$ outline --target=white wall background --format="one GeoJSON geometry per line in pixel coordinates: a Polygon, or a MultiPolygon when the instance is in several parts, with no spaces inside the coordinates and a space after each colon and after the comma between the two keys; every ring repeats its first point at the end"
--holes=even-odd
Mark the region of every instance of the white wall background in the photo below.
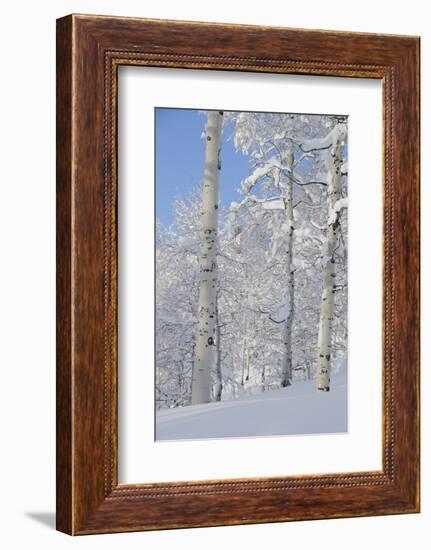
{"type": "MultiPolygon", "coordinates": [[[[55,19],[71,12],[242,23],[422,35],[422,122],[422,151],[431,151],[431,114],[427,98],[431,97],[431,36],[427,3],[420,0],[404,2],[394,0],[350,2],[343,0],[309,0],[305,3],[268,0],[261,2],[221,0],[216,2],[160,0],[147,2],[135,0],[53,0],[40,3],[16,0],[3,4],[0,26],[2,61],[0,115],[1,198],[0,203],[1,266],[0,301],[1,367],[0,390],[1,456],[0,514],[2,546],[6,548],[30,547],[56,550],[72,546],[82,548],[136,548],[145,546],[154,550],[187,546],[189,550],[244,546],[258,548],[271,545],[296,546],[307,549],[319,544],[323,548],[356,550],[369,546],[386,545],[394,550],[409,547],[420,549],[428,547],[425,539],[431,520],[430,436],[431,402],[431,376],[428,367],[431,360],[431,339],[424,337],[422,352],[422,419],[423,433],[422,514],[416,515],[173,531],[71,538],[54,531],[55,369],[55,31],[55,19]]],[[[423,153],[422,231],[423,253],[422,270],[422,328],[426,336],[431,329],[431,260],[430,256],[431,214],[430,163],[423,153]]]]}

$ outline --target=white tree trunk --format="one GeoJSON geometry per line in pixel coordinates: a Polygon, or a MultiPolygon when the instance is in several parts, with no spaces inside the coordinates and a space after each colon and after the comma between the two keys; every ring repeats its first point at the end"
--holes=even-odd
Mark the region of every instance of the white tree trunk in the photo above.
{"type": "Polygon", "coordinates": [[[328,210],[328,219],[326,241],[326,248],[323,255],[323,281],[320,318],[319,325],[317,369],[317,376],[316,380],[317,390],[326,392],[330,391],[332,326],[335,284],[335,260],[334,255],[339,233],[339,225],[340,211],[334,216],[334,207],[340,198],[341,184],[342,149],[344,136],[344,132],[338,132],[336,141],[331,150],[329,160],[330,164],[329,171],[327,196],[328,210]]]}
{"type": "Polygon", "coordinates": [[[219,186],[221,137],[223,113],[218,111],[208,111],[206,130],[205,168],[203,184],[202,211],[202,232],[200,250],[200,269],[198,319],[196,338],[196,345],[192,381],[192,405],[211,402],[212,371],[215,366],[217,353],[216,342],[216,324],[217,320],[216,305],[217,263],[216,264],[219,186]]]}
{"type": "Polygon", "coordinates": [[[247,338],[248,332],[248,323],[246,323],[246,329],[245,327],[246,336],[244,336],[242,342],[241,365],[241,386],[245,387],[246,377],[246,372],[249,353],[247,344],[248,336],[247,338]]]}
{"type": "Polygon", "coordinates": [[[221,401],[222,394],[223,388],[223,376],[221,362],[221,343],[219,315],[218,302],[218,295],[216,295],[216,358],[216,378],[214,392],[214,401],[221,401]]]}
{"type": "Polygon", "coordinates": [[[288,152],[286,160],[287,169],[291,176],[288,181],[284,199],[284,205],[286,217],[286,223],[288,223],[286,259],[286,269],[288,277],[287,284],[287,296],[288,306],[287,315],[285,320],[283,340],[283,357],[281,386],[286,387],[292,385],[292,332],[294,312],[294,284],[293,261],[293,245],[294,231],[293,208],[293,185],[292,181],[293,173],[292,174],[294,157],[292,152],[288,152]]]}

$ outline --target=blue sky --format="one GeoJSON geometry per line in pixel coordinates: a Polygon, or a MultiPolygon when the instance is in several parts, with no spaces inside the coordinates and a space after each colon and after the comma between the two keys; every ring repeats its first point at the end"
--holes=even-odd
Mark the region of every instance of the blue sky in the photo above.
{"type": "MultiPolygon", "coordinates": [[[[172,222],[172,209],[175,198],[179,196],[184,197],[201,182],[204,166],[205,141],[201,137],[206,121],[206,117],[204,113],[191,109],[178,109],[156,108],[155,116],[156,122],[155,130],[156,148],[156,216],[164,225],[169,226],[172,222]]],[[[231,201],[240,199],[236,191],[240,183],[249,173],[249,157],[235,151],[232,141],[228,139],[231,129],[228,124],[224,129],[222,137],[222,150],[221,154],[222,168],[220,175],[220,205],[227,206],[231,201]]]]}

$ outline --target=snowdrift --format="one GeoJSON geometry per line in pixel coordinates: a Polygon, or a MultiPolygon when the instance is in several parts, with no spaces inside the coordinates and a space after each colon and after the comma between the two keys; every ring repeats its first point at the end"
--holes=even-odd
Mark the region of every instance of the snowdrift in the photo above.
{"type": "Polygon", "coordinates": [[[305,434],[338,433],[347,431],[347,368],[344,362],[338,371],[333,373],[331,387],[331,391],[327,393],[317,392],[315,388],[315,381],[296,382],[293,386],[235,400],[156,411],[156,440],[177,440],[240,437],[272,436],[305,434]]]}

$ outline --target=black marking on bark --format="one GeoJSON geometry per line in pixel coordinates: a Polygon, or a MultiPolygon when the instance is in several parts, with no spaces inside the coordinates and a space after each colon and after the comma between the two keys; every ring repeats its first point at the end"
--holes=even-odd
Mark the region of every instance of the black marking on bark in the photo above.
{"type": "Polygon", "coordinates": [[[209,337],[208,340],[208,345],[212,346],[213,344],[214,346],[214,341],[212,337],[209,337]]]}

